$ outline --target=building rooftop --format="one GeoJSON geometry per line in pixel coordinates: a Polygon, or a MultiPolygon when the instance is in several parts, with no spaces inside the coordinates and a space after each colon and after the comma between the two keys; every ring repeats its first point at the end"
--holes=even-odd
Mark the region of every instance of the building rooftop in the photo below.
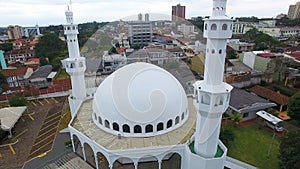
{"type": "Polygon", "coordinates": [[[22,76],[26,74],[28,67],[22,67],[15,69],[11,69],[1,70],[1,72],[5,77],[18,76],[22,76]]]}
{"type": "Polygon", "coordinates": [[[274,102],[280,105],[284,105],[283,106],[288,104],[288,99],[290,98],[277,92],[273,91],[270,89],[257,85],[253,87],[249,90],[252,92],[264,98],[274,102]]]}
{"type": "Polygon", "coordinates": [[[189,96],[188,100],[188,104],[189,116],[187,120],[181,127],[167,133],[161,135],[150,137],[146,137],[138,138],[134,137],[128,138],[124,137],[118,138],[118,136],[113,134],[108,133],[99,128],[96,124],[93,123],[92,116],[93,110],[92,106],[93,102],[93,99],[88,100],[83,103],[76,116],[71,124],[71,126],[88,137],[104,147],[104,148],[112,150],[117,150],[139,148],[151,147],[156,146],[166,146],[171,145],[182,144],[188,141],[195,132],[196,118],[196,112],[193,105],[193,100],[189,96]]]}

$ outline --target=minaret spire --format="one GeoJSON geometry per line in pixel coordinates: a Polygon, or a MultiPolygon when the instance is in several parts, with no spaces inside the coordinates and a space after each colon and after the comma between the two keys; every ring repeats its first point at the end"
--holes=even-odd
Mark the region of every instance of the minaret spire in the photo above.
{"type": "Polygon", "coordinates": [[[79,34],[77,24],[73,24],[73,13],[70,8],[71,2],[71,0],[69,6],[68,4],[68,9],[65,13],[66,17],[66,23],[64,26],[64,34],[65,34],[68,47],[69,58],[65,59],[62,61],[64,68],[66,68],[67,73],[71,76],[72,90],[72,95],[71,95],[73,100],[81,100],[86,98],[86,91],[84,75],[86,68],[85,58],[80,56],[79,46],[78,41],[77,35],[79,34]]]}
{"type": "Polygon", "coordinates": [[[223,81],[227,39],[232,37],[232,27],[233,21],[225,15],[226,11],[226,6],[227,0],[213,0],[213,9],[212,16],[204,21],[204,37],[207,38],[206,53],[205,65],[204,80],[202,81],[197,81],[194,85],[195,89],[194,93],[195,97],[194,104],[198,112],[197,119],[194,148],[198,155],[208,158],[213,158],[216,154],[218,145],[221,121],[222,115],[228,107],[229,104],[230,94],[232,87],[223,81]]]}

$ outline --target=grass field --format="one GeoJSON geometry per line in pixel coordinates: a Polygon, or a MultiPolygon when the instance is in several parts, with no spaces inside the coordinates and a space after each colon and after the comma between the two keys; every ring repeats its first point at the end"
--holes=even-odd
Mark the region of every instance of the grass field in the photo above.
{"type": "Polygon", "coordinates": [[[262,169],[275,169],[279,168],[279,161],[278,156],[279,150],[280,138],[276,135],[271,149],[269,159],[267,156],[268,152],[272,139],[273,133],[265,128],[266,127],[260,125],[256,123],[252,123],[244,126],[235,126],[232,124],[223,125],[222,127],[228,128],[234,132],[235,136],[234,140],[230,144],[228,147],[228,156],[229,156],[252,165],[262,169]]]}

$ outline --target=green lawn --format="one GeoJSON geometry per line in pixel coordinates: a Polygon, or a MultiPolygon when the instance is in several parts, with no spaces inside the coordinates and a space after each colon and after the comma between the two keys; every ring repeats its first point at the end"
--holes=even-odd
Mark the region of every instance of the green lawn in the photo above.
{"type": "Polygon", "coordinates": [[[223,125],[222,127],[228,128],[233,131],[235,135],[235,139],[230,144],[228,147],[228,156],[229,156],[247,163],[262,169],[275,169],[279,168],[279,160],[278,158],[280,139],[277,135],[275,137],[272,148],[270,153],[270,157],[268,159],[267,155],[270,144],[272,140],[273,133],[266,129],[266,128],[255,123],[254,123],[243,126],[235,126],[231,124],[223,125]]]}

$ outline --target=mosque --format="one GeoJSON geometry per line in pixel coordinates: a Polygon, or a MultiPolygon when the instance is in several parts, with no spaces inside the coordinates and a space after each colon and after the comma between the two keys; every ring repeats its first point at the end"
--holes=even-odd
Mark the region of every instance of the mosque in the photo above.
{"type": "Polygon", "coordinates": [[[73,22],[73,12],[68,9],[65,14],[67,22],[64,26],[64,31],[67,39],[69,58],[62,60],[64,68],[71,77],[72,91],[69,97],[69,102],[72,118],[68,128],[72,142],[73,151],[81,154],[83,159],[97,168],[106,168],[113,169],[117,165],[129,165],[135,169],[141,168],[146,163],[155,163],[150,168],[164,168],[164,162],[175,156],[178,162],[173,168],[188,169],[219,169],[224,168],[227,153],[227,149],[219,139],[220,128],[222,115],[228,107],[232,87],[223,81],[224,66],[226,51],[226,40],[232,36],[232,20],[225,15],[227,0],[213,0],[212,16],[204,22],[204,36],[207,40],[204,80],[193,83],[194,90],[193,94],[188,96],[183,88],[176,78],[165,70],[152,64],[139,62],[127,65],[119,69],[107,77],[94,92],[86,90],[84,73],[86,69],[85,58],[80,56],[79,47],[77,37],[79,28],[73,22]]]}

